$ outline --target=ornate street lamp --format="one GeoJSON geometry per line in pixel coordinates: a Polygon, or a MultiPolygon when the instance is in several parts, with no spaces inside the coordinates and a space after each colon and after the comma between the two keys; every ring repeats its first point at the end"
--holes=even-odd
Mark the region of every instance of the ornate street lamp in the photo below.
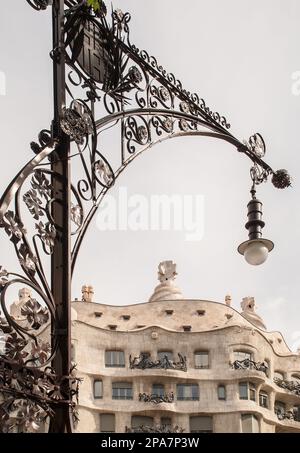
{"type": "Polygon", "coordinates": [[[115,9],[109,22],[103,1],[100,9],[93,10],[86,0],[26,0],[35,10],[44,10],[52,4],[53,20],[53,42],[54,118],[50,128],[39,132],[38,141],[30,143],[34,156],[15,177],[0,200],[0,226],[12,242],[20,264],[21,272],[17,273],[0,268],[0,432],[37,430],[45,420],[50,420],[50,432],[72,432],[76,417],[76,405],[74,399],[78,394],[78,380],[71,366],[71,339],[70,335],[71,305],[71,278],[83,238],[103,198],[120,175],[135,158],[162,141],[184,136],[211,137],[228,142],[251,160],[251,173],[254,184],[248,217],[249,241],[238,249],[252,265],[262,262],[273,243],[262,238],[261,204],[255,197],[255,186],[271,177],[275,187],[282,188],[290,186],[290,178],[285,171],[274,172],[264,160],[265,146],[262,138],[258,133],[243,143],[230,133],[230,125],[224,116],[212,111],[198,95],[185,90],[179,80],[158,64],[156,59],[131,43],[129,25],[131,15],[115,9]],[[110,132],[121,135],[121,146],[116,156],[102,148],[101,137],[110,132]],[[17,286],[28,287],[28,292],[20,291],[20,298],[9,311],[10,290],[17,286]],[[33,221],[34,232],[30,234],[23,215],[23,207],[28,209],[33,221]],[[75,179],[71,174],[71,168],[79,161],[75,179]]]}

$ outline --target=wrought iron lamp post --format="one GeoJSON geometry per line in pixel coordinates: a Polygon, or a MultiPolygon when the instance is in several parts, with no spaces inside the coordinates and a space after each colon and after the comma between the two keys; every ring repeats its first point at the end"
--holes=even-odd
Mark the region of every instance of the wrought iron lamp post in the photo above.
{"type": "MultiPolygon", "coordinates": [[[[0,294],[1,300],[0,329],[0,432],[38,430],[40,424],[50,419],[50,432],[72,432],[76,416],[76,405],[74,399],[78,394],[79,381],[71,367],[70,320],[71,278],[83,238],[103,198],[119,176],[134,159],[152,146],[165,140],[182,136],[211,137],[228,142],[250,159],[252,165],[251,174],[254,188],[270,176],[275,187],[282,188],[290,186],[290,177],[284,169],[276,172],[264,161],[265,147],[262,137],[257,133],[246,142],[240,142],[230,131],[230,126],[226,118],[211,110],[202,99],[184,89],[181,82],[159,65],[156,59],[131,43],[129,29],[130,14],[115,9],[109,21],[103,1],[99,10],[93,10],[85,0],[26,0],[35,10],[44,10],[51,6],[53,13],[53,49],[51,53],[54,71],[54,119],[50,129],[41,131],[37,141],[30,144],[35,156],[16,176],[0,200],[0,226],[11,240],[20,263],[21,273],[15,273],[0,266],[0,294]],[[111,157],[102,148],[101,137],[108,131],[121,134],[121,148],[118,153],[119,164],[113,166],[111,157]],[[10,288],[22,285],[32,290],[15,308],[15,315],[7,306],[10,288]],[[28,209],[34,222],[35,232],[31,235],[25,225],[22,204],[28,209]],[[70,170],[76,160],[80,163],[81,175],[74,180],[70,170]],[[50,271],[45,263],[47,259],[51,262],[50,271]]],[[[255,241],[270,251],[272,242],[261,239],[261,205],[254,197],[249,206],[249,223],[250,243],[240,246],[240,252],[249,257],[248,261],[255,261],[249,249],[255,241]]]]}

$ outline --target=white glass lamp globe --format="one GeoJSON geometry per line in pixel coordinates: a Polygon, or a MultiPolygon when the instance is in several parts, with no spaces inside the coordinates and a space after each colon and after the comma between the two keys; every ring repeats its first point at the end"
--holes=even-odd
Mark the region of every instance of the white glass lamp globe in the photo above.
{"type": "Polygon", "coordinates": [[[263,264],[267,259],[268,257],[269,251],[265,244],[262,242],[258,241],[254,241],[254,242],[249,243],[244,253],[245,260],[246,260],[248,264],[256,266],[263,264]]]}

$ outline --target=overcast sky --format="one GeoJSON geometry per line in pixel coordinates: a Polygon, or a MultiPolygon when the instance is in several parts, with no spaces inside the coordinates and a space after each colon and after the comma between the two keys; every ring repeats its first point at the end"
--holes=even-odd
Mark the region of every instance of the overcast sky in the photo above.
{"type": "MultiPolygon", "coordinates": [[[[166,68],[177,75],[186,89],[198,92],[211,108],[225,115],[232,126],[232,132],[241,139],[247,139],[257,131],[263,135],[267,145],[266,161],[275,169],[287,168],[293,176],[293,187],[284,191],[277,190],[269,183],[259,188],[259,198],[264,202],[265,237],[274,241],[275,249],[262,267],[250,267],[236,251],[238,244],[248,238],[244,228],[250,185],[250,161],[228,144],[210,139],[193,137],[168,141],[151,149],[129,166],[111,192],[116,198],[120,187],[126,187],[129,195],[200,195],[204,197],[204,236],[200,242],[187,242],[185,231],[153,232],[100,232],[94,223],[88,233],[75,273],[73,297],[81,298],[80,289],[83,284],[95,285],[95,301],[114,305],[146,302],[157,284],[157,264],[164,259],[174,260],[178,267],[178,285],[186,298],[223,301],[226,294],[232,294],[234,308],[239,309],[243,296],[255,296],[259,311],[270,330],[281,330],[291,348],[300,347],[300,290],[299,265],[300,237],[299,184],[300,142],[299,138],[300,98],[294,78],[300,77],[299,28],[300,0],[214,0],[209,2],[202,0],[151,0],[119,0],[114,6],[132,12],[131,39],[139,48],[145,48],[166,68]]],[[[6,96],[2,90],[0,98],[1,154],[1,192],[24,163],[33,157],[29,145],[41,129],[49,127],[52,116],[52,75],[49,54],[51,47],[51,11],[36,13],[23,1],[18,0],[18,10],[12,7],[10,2],[2,2],[0,22],[0,72],[6,77],[6,96]]],[[[0,261],[7,268],[13,268],[13,251],[1,230],[0,261]]]]}

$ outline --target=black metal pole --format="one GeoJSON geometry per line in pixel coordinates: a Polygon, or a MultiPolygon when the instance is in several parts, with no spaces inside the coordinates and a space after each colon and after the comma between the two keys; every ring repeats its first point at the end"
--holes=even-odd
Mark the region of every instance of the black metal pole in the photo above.
{"type": "MultiPolygon", "coordinates": [[[[71,236],[70,223],[70,196],[71,192],[70,181],[70,164],[68,159],[70,151],[70,139],[61,131],[60,122],[66,99],[65,86],[64,26],[64,0],[54,0],[53,5],[53,56],[54,78],[54,116],[53,129],[54,137],[59,137],[60,145],[57,151],[52,164],[52,171],[59,176],[52,179],[54,201],[52,208],[52,216],[57,229],[57,234],[51,264],[51,280],[52,290],[56,307],[56,319],[52,327],[52,344],[57,347],[57,352],[53,361],[52,365],[57,375],[62,376],[68,376],[70,371],[70,352],[71,348],[70,323],[71,279],[71,247],[70,240],[71,236]]],[[[64,403],[55,407],[55,415],[50,424],[50,432],[68,432],[72,431],[70,407],[64,403]]]]}

